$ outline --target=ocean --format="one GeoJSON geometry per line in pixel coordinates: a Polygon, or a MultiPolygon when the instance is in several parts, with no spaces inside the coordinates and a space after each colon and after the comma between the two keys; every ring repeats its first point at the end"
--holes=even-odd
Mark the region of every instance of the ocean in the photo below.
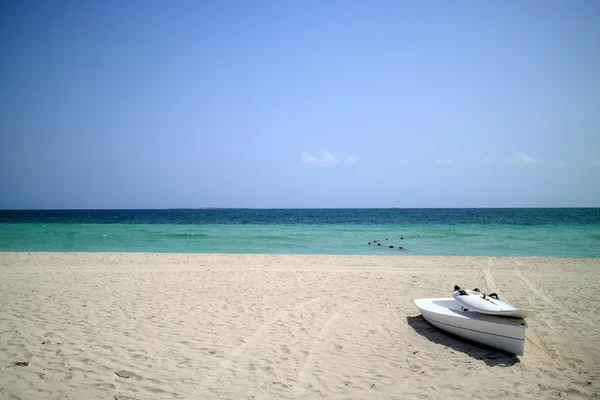
{"type": "Polygon", "coordinates": [[[101,252],[171,252],[204,253],[384,255],[402,256],[421,255],[578,257],[600,257],[600,208],[549,208],[509,209],[182,209],[160,210],[70,210],[0,211],[0,251],[101,252]]]}

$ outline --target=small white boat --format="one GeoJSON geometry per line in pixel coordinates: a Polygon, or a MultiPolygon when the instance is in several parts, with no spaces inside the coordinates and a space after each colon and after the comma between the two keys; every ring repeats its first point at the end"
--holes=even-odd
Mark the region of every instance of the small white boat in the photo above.
{"type": "Polygon", "coordinates": [[[519,309],[511,305],[500,300],[497,295],[493,294],[487,295],[478,291],[470,290],[466,290],[458,288],[460,290],[455,290],[452,294],[453,298],[464,307],[462,310],[507,317],[526,318],[533,318],[535,313],[531,310],[525,309],[519,309]]]}
{"type": "Polygon", "coordinates": [[[415,299],[414,302],[424,318],[430,323],[440,329],[470,340],[503,350],[513,354],[524,355],[525,333],[528,326],[525,320],[521,318],[506,318],[499,316],[466,311],[462,311],[462,305],[452,298],[429,298],[427,299],[415,299]]]}

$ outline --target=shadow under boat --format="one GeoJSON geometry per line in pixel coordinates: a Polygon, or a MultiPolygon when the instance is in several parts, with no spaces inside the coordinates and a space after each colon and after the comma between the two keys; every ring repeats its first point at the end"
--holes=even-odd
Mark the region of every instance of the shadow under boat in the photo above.
{"type": "Polygon", "coordinates": [[[520,359],[515,355],[504,351],[462,338],[453,334],[440,330],[432,325],[420,315],[415,316],[406,316],[408,325],[412,327],[417,333],[433,342],[463,353],[475,359],[484,361],[489,366],[510,367],[520,362],[520,359]]]}

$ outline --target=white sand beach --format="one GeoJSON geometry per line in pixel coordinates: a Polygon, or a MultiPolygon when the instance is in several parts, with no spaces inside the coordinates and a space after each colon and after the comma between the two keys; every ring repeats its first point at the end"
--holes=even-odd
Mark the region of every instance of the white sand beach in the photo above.
{"type": "Polygon", "coordinates": [[[485,257],[415,257],[97,253],[0,253],[0,399],[342,399],[539,398],[593,398],[600,395],[600,259],[491,258],[485,257]],[[454,284],[498,293],[504,301],[536,311],[536,319],[530,320],[524,356],[518,357],[447,335],[425,322],[411,300],[417,297],[449,297],[454,284]]]}

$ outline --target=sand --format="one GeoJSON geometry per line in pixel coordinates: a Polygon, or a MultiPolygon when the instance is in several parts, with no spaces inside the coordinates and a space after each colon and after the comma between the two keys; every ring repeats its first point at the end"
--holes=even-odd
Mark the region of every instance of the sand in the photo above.
{"type": "Polygon", "coordinates": [[[9,399],[387,399],[494,398],[592,398],[600,395],[600,259],[495,258],[481,257],[413,257],[100,253],[0,253],[0,400],[9,399]],[[425,297],[448,297],[454,284],[499,293],[502,299],[522,308],[535,309],[538,318],[529,321],[524,356],[515,356],[450,336],[431,326],[421,317],[411,299],[425,297]]]}

